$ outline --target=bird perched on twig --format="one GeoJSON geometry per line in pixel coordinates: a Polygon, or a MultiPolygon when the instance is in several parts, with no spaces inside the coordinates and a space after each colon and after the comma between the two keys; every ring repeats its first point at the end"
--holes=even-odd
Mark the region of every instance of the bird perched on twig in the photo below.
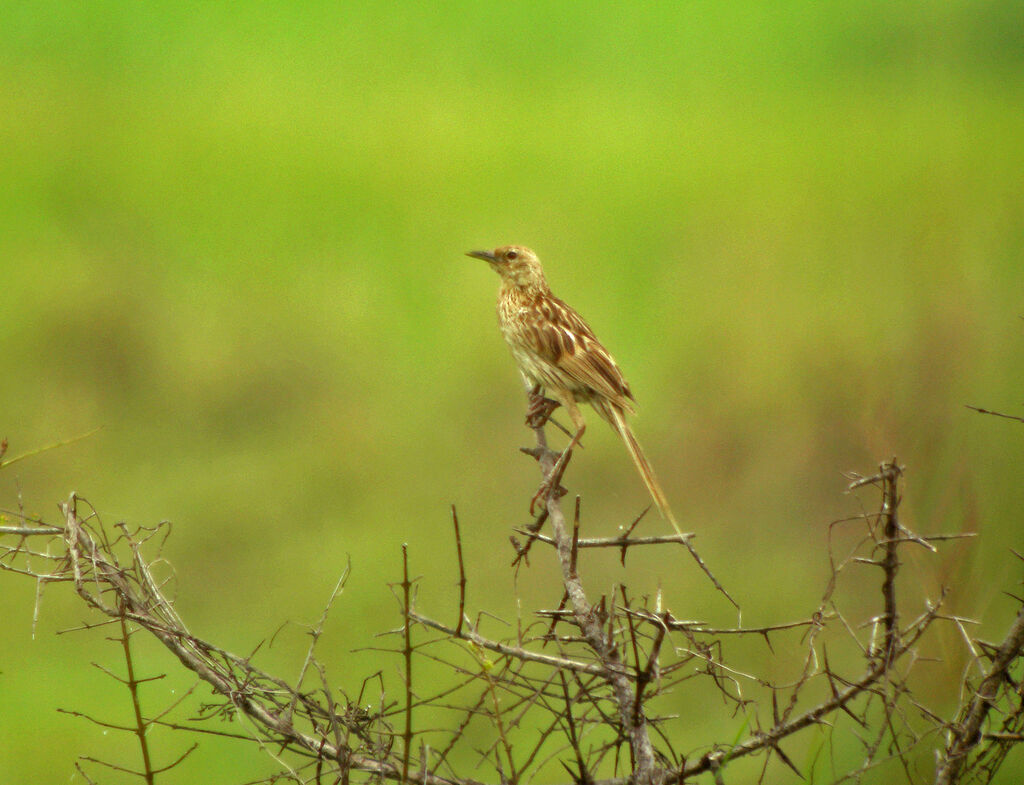
{"type": "Polygon", "coordinates": [[[531,513],[536,502],[553,490],[573,448],[578,444],[587,426],[577,403],[589,403],[621,436],[652,498],[664,518],[680,531],[653,470],[626,420],[626,415],[634,413],[634,397],[620,369],[589,326],[575,310],[551,293],[537,255],[527,247],[511,245],[488,251],[471,251],[466,255],[487,261],[502,279],[497,308],[500,328],[530,392],[531,402],[527,423],[536,427],[543,423],[559,403],[566,408],[577,430],[531,503],[531,513]],[[556,400],[544,398],[545,392],[556,400]]]}

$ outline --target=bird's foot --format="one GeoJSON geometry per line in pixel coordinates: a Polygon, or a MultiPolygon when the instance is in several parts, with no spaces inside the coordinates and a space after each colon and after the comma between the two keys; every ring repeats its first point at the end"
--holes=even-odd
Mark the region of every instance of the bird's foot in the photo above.
{"type": "Polygon", "coordinates": [[[543,508],[549,498],[560,498],[568,492],[553,476],[542,483],[531,500],[529,509],[531,515],[536,515],[535,509],[539,502],[543,508]]]}
{"type": "Polygon", "coordinates": [[[535,429],[543,427],[548,421],[554,411],[561,405],[559,401],[548,398],[538,393],[530,395],[529,406],[525,420],[525,424],[529,427],[535,429]]]}
{"type": "Polygon", "coordinates": [[[547,500],[553,498],[558,499],[566,494],[567,490],[560,485],[561,480],[572,454],[572,444],[561,453],[535,494],[531,500],[530,507],[530,514],[535,515],[534,509],[540,501],[546,504],[547,500]]]}

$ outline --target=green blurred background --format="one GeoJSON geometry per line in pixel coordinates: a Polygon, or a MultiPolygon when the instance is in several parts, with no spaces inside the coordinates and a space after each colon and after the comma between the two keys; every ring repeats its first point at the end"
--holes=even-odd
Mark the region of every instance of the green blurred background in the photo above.
{"type": "MultiPolygon", "coordinates": [[[[173,565],[178,608],[195,632],[243,654],[288,624],[257,662],[286,679],[298,674],[305,637],[350,555],[354,573],[328,625],[320,653],[338,684],[355,696],[364,677],[382,667],[393,691],[398,660],[354,650],[401,623],[387,582],[400,579],[400,543],[408,543],[423,613],[453,619],[456,576],[448,505],[458,504],[470,571],[470,607],[506,616],[559,602],[551,555],[540,553],[515,583],[507,537],[525,514],[539,475],[516,448],[529,442],[519,381],[494,324],[495,274],[463,251],[515,242],[537,249],[555,291],[583,312],[625,370],[640,403],[636,427],[683,525],[698,532],[702,554],[742,603],[747,624],[791,620],[816,608],[827,575],[826,525],[875,501],[843,495],[845,470],[867,472],[893,454],[908,466],[904,522],[922,532],[977,530],[984,536],[908,566],[925,595],[953,584],[952,610],[988,620],[979,634],[1000,637],[1015,609],[999,592],[1019,583],[1023,499],[1021,426],[966,410],[965,403],[1021,414],[1024,217],[1024,7],[1018,1],[500,4],[45,2],[0,4],[0,285],[2,299],[0,429],[13,455],[103,426],[95,436],[0,471],[0,506],[50,517],[73,489],[89,499],[109,522],[174,523],[164,554],[173,565]]],[[[88,619],[66,586],[48,586],[33,627],[34,585],[2,576],[0,778],[5,782],[77,781],[72,762],[82,753],[138,766],[129,740],[55,711],[58,706],[121,722],[129,717],[128,697],[88,662],[124,667],[100,633],[53,634],[88,619]]],[[[584,531],[610,535],[648,503],[625,451],[606,428],[592,428],[567,481],[584,499],[584,531]]],[[[694,570],[661,554],[624,573],[611,558],[590,561],[594,595],[626,579],[638,594],[662,586],[676,616],[730,624],[735,617],[694,570]]],[[[236,783],[274,771],[272,761],[243,744],[209,741],[167,781],[236,783]]],[[[679,749],[736,737],[738,719],[688,715],[682,695],[679,749]]],[[[949,711],[965,648],[951,633],[933,703],[949,711]]],[[[140,642],[140,664],[179,692],[189,685],[164,652],[140,642]]],[[[190,741],[165,732],[154,742],[164,763],[190,741]]],[[[874,603],[878,577],[869,573],[850,601],[874,603]]],[[[162,686],[149,689],[154,714],[167,699],[162,686]]],[[[1011,783],[1024,771],[1019,755],[1004,772],[1011,783]]]]}

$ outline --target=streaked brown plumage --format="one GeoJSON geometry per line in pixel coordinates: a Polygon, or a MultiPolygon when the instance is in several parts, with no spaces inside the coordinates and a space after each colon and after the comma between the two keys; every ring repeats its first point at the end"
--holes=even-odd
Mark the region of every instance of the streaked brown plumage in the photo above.
{"type": "Polygon", "coordinates": [[[634,397],[618,365],[598,340],[589,326],[575,310],[552,294],[537,255],[528,248],[512,245],[489,251],[471,251],[467,255],[487,261],[502,279],[497,308],[499,325],[528,389],[547,392],[566,408],[577,430],[560,459],[562,464],[584,433],[586,424],[577,402],[588,402],[622,437],[643,480],[661,514],[679,531],[665,496],[626,419],[626,415],[634,413],[634,397]]]}

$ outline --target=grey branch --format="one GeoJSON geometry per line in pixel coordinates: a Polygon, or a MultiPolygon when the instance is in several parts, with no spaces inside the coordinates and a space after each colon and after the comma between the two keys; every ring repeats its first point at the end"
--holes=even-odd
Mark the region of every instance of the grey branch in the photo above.
{"type": "MultiPolygon", "coordinates": [[[[546,506],[552,525],[564,586],[576,621],[587,643],[597,656],[603,671],[603,676],[611,686],[624,735],[628,738],[633,758],[633,773],[632,782],[636,785],[659,785],[666,779],[666,772],[657,765],[657,760],[648,730],[647,718],[642,706],[637,704],[637,696],[630,678],[624,673],[623,664],[617,648],[606,636],[594,608],[589,604],[573,559],[574,539],[563,514],[557,492],[547,494],[546,506]]],[[[548,449],[544,432],[542,427],[536,429],[538,460],[546,479],[555,469],[555,454],[548,449]]]]}
{"type": "Polygon", "coordinates": [[[950,728],[950,738],[939,765],[935,783],[939,785],[951,785],[958,781],[968,756],[982,741],[981,727],[997,699],[1001,688],[1008,682],[1008,670],[1022,654],[1024,647],[1024,607],[1022,607],[1003,642],[995,652],[990,669],[975,692],[963,715],[963,719],[950,728]]]}

